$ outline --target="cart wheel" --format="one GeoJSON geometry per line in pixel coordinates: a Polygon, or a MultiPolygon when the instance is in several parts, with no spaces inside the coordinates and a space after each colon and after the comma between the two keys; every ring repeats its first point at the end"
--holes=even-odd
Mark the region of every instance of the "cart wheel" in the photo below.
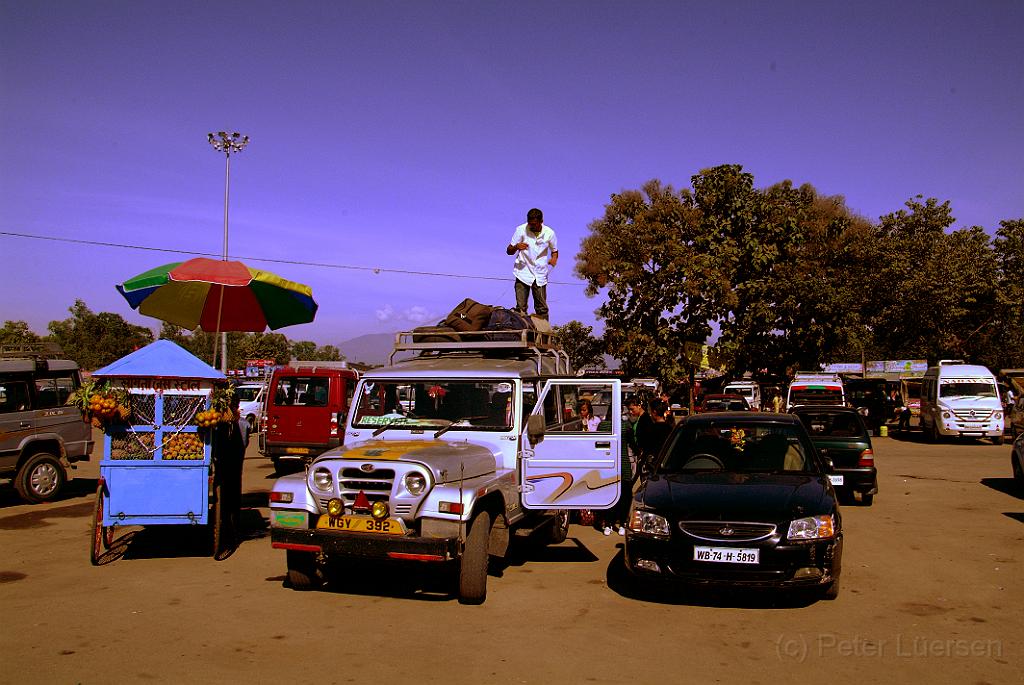
{"type": "Polygon", "coordinates": [[[93,528],[91,546],[91,561],[92,565],[99,565],[99,561],[103,550],[108,550],[112,544],[113,540],[113,527],[107,527],[103,526],[103,517],[104,513],[103,504],[103,485],[101,484],[97,490],[96,501],[94,505],[93,528]]]}

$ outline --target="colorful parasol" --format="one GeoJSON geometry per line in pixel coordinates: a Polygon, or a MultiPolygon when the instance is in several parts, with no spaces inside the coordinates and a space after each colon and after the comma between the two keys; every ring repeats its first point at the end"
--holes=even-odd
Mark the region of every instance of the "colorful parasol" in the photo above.
{"type": "Polygon", "coordinates": [[[273,273],[249,267],[238,261],[225,261],[200,257],[155,268],[115,286],[132,307],[142,313],[190,330],[198,328],[210,332],[238,331],[257,332],[310,322],[314,319],[318,307],[308,286],[287,280],[273,273]]]}

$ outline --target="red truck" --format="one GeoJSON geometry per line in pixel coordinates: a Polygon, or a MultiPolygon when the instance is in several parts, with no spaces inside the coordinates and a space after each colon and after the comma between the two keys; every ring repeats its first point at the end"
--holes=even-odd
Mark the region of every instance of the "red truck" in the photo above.
{"type": "Polygon", "coordinates": [[[310,462],[322,453],[340,445],[344,439],[344,424],[358,376],[345,362],[295,361],[274,371],[265,397],[263,431],[260,436],[260,451],[271,459],[277,472],[282,473],[310,462]]]}

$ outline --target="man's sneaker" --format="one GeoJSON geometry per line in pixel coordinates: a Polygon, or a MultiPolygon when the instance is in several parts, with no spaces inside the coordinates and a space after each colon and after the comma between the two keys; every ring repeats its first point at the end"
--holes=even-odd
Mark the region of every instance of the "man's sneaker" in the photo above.
{"type": "Polygon", "coordinates": [[[607,526],[603,528],[603,534],[606,536],[610,536],[612,531],[611,527],[607,526]]]}
{"type": "Polygon", "coordinates": [[[625,527],[623,526],[619,526],[618,529],[618,535],[621,536],[625,536],[625,527]]]}

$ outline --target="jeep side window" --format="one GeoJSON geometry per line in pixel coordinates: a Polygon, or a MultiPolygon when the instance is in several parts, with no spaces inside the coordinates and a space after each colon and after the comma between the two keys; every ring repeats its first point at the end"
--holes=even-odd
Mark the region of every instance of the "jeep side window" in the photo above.
{"type": "Polygon", "coordinates": [[[31,408],[29,397],[29,392],[28,383],[21,381],[9,381],[0,386],[0,413],[7,413],[27,410],[31,408]]]}

